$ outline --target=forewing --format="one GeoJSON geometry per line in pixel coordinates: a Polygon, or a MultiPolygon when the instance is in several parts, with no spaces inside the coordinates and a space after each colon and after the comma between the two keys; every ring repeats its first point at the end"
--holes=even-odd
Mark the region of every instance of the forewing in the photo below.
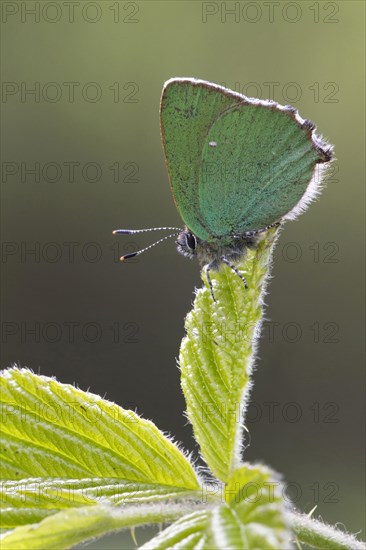
{"type": "Polygon", "coordinates": [[[313,133],[314,127],[309,121],[303,121],[292,107],[281,107],[274,102],[246,101],[228,109],[216,118],[206,137],[200,161],[199,182],[199,210],[203,213],[202,222],[211,234],[216,237],[222,237],[262,228],[281,219],[298,205],[307,190],[317,163],[330,160],[330,148],[313,133]]]}
{"type": "Polygon", "coordinates": [[[165,83],[162,94],[160,111],[162,139],[171,187],[177,208],[185,224],[195,235],[203,240],[209,239],[210,234],[205,222],[205,213],[200,210],[198,186],[202,152],[210,128],[217,118],[228,108],[242,101],[242,97],[234,93],[206,82],[193,79],[171,79],[165,83]]]}

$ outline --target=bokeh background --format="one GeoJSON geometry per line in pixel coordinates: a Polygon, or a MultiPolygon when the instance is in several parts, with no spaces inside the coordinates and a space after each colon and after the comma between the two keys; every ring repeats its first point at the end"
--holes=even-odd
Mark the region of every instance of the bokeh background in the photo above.
{"type": "MultiPolygon", "coordinates": [[[[322,196],[299,221],[287,223],[276,250],[255,377],[255,385],[247,422],[251,441],[246,460],[265,462],[283,474],[288,490],[300,508],[308,513],[317,504],[317,511],[327,522],[342,522],[352,532],[364,530],[364,258],[364,3],[360,1],[306,2],[97,1],[98,2],[2,2],[3,143],[2,148],[2,369],[16,363],[102,395],[138,412],[181,441],[187,449],[197,452],[185,417],[176,359],[184,330],[183,323],[200,280],[198,265],[176,254],[173,240],[128,263],[118,264],[118,255],[150,243],[152,234],[136,238],[112,236],[112,230],[119,227],[182,226],[170,192],[159,134],[159,98],[164,81],[175,76],[191,76],[216,82],[250,95],[293,104],[334,144],[337,158],[322,196]]],[[[134,547],[130,536],[107,537],[93,544],[93,548],[134,547]]],[[[146,531],[138,534],[139,543],[147,537],[146,531]]]]}

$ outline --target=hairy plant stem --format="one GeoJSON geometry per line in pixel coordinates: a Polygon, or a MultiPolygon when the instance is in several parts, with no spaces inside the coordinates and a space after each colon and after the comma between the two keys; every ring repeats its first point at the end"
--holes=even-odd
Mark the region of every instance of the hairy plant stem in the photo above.
{"type": "Polygon", "coordinates": [[[306,515],[295,512],[291,512],[288,516],[289,524],[296,535],[299,541],[314,548],[328,550],[365,550],[366,546],[365,543],[358,540],[354,536],[306,515]]]}

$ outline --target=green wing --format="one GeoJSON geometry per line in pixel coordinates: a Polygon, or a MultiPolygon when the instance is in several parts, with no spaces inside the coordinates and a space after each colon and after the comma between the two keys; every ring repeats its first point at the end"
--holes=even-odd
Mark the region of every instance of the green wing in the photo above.
{"type": "Polygon", "coordinates": [[[199,205],[199,181],[200,165],[202,161],[202,151],[210,128],[216,119],[228,108],[242,101],[241,96],[208,83],[193,79],[173,79],[165,83],[162,94],[160,111],[162,139],[171,186],[177,208],[185,224],[196,236],[203,240],[209,240],[210,234],[199,205]]]}
{"type": "Polygon", "coordinates": [[[316,163],[330,161],[330,148],[313,133],[314,126],[308,121],[303,121],[292,107],[280,107],[277,103],[255,100],[248,100],[228,109],[217,118],[209,130],[203,147],[200,162],[199,185],[199,209],[202,214],[202,222],[212,236],[222,237],[262,228],[282,218],[297,206],[305,195],[314,174],[316,163]]]}
{"type": "MultiPolygon", "coordinates": [[[[309,121],[303,121],[292,107],[282,107],[271,101],[254,100],[208,82],[186,78],[176,78],[166,82],[163,89],[160,112],[162,139],[171,186],[178,211],[188,228],[199,238],[206,241],[264,227],[282,218],[300,204],[300,208],[312,198],[308,196],[316,164],[329,161],[331,157],[330,147],[313,133],[314,127],[309,121]]],[[[316,184],[311,191],[316,194],[316,184]]]]}

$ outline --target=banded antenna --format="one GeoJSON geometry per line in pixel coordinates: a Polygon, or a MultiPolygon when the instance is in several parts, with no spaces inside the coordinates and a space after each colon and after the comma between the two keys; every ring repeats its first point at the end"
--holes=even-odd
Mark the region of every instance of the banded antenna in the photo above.
{"type": "Polygon", "coordinates": [[[143,253],[166,240],[174,236],[178,236],[182,229],[174,227],[156,227],[158,228],[136,229],[131,230],[129,229],[118,229],[113,231],[113,234],[124,234],[131,235],[141,233],[156,231],[165,231],[163,230],[176,231],[162,238],[148,246],[135,252],[129,253],[124,255],[120,257],[120,261],[124,261],[124,260],[132,258],[143,253]]]}

